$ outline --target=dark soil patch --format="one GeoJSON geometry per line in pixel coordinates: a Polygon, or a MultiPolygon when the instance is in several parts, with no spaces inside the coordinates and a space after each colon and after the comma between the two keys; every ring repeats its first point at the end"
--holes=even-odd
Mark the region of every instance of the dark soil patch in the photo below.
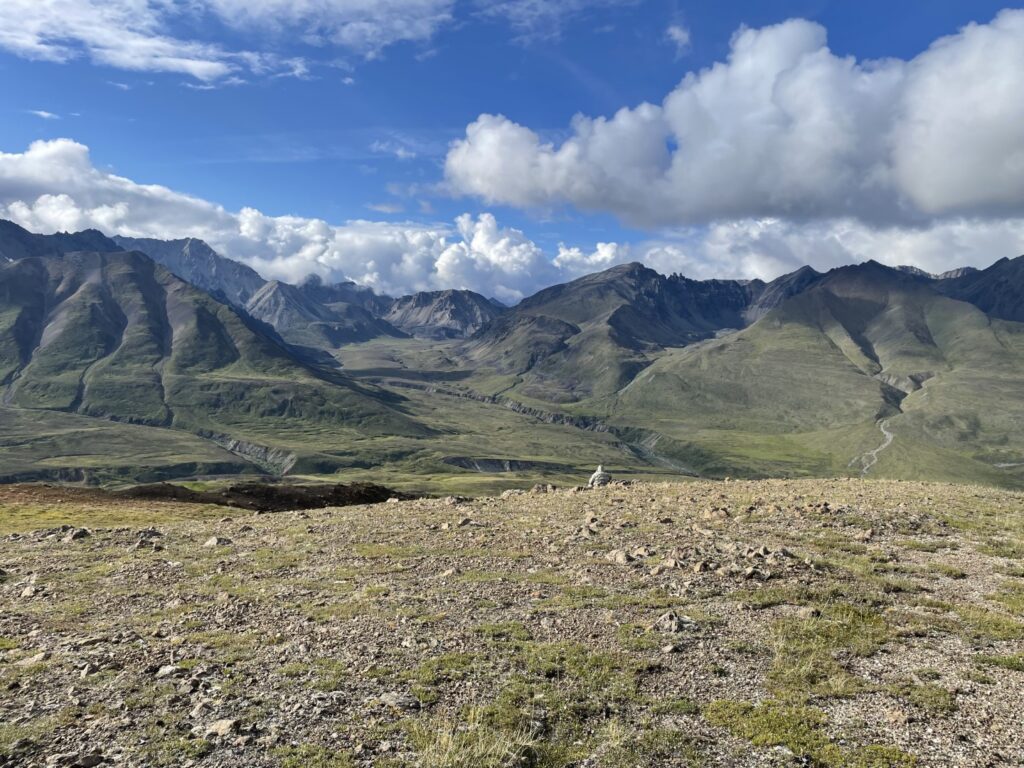
{"type": "Polygon", "coordinates": [[[167,483],[139,486],[112,494],[118,497],[154,501],[170,501],[201,504],[215,504],[262,512],[271,512],[380,503],[392,498],[407,499],[416,498],[411,495],[398,492],[383,486],[367,483],[307,485],[277,485],[262,483],[246,483],[234,485],[215,491],[197,491],[167,483]]]}

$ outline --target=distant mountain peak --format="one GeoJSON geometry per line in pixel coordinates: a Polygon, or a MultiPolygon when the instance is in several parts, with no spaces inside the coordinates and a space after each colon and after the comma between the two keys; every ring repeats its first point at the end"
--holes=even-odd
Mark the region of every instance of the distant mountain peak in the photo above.
{"type": "Polygon", "coordinates": [[[191,237],[173,240],[163,240],[148,238],[133,238],[116,236],[112,239],[121,248],[140,251],[192,284],[210,293],[223,296],[234,306],[243,307],[266,283],[256,271],[244,264],[222,256],[203,240],[191,237]]]}
{"type": "Polygon", "coordinates": [[[496,319],[505,309],[489,299],[472,291],[461,289],[447,289],[438,291],[420,292],[395,299],[384,319],[402,330],[415,336],[440,339],[467,338],[496,319]]]}

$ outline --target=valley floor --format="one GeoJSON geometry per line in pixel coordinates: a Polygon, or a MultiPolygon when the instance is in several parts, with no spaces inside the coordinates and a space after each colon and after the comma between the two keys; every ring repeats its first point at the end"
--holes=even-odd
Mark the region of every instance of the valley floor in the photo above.
{"type": "Polygon", "coordinates": [[[502,766],[873,766],[1020,765],[1024,759],[1018,714],[1024,690],[1024,495],[990,488],[886,481],[826,480],[614,485],[605,489],[508,492],[502,498],[418,500],[339,509],[260,515],[208,507],[138,502],[116,509],[40,495],[27,485],[0,490],[0,765],[494,767],[502,766]]]}

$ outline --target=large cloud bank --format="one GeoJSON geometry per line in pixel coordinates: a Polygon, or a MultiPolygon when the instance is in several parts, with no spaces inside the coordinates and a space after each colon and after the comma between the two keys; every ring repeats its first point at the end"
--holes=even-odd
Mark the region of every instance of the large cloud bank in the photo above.
{"type": "Polygon", "coordinates": [[[1024,216],[1024,10],[1006,10],[988,24],[974,24],[935,42],[914,60],[859,61],[830,52],[824,27],[796,19],[761,29],[742,29],[734,35],[728,60],[685,77],[662,103],[623,108],[610,118],[577,115],[564,142],[545,142],[537,132],[500,115],[482,114],[452,146],[446,160],[446,176],[453,191],[527,209],[566,206],[610,213],[641,227],[691,225],[723,220],[782,218],[797,221],[849,218],[876,225],[922,226],[939,219],[1024,216]]]}
{"type": "Polygon", "coordinates": [[[352,279],[389,294],[453,287],[471,288],[509,302],[559,278],[559,271],[521,231],[500,227],[493,215],[461,216],[451,225],[398,224],[359,220],[335,226],[322,220],[291,216],[272,217],[248,207],[234,214],[215,204],[156,185],[143,185],[94,167],[86,146],[67,139],[34,142],[25,153],[0,154],[0,217],[8,218],[33,231],[48,232],[96,228],[106,233],[169,239],[194,236],[205,240],[222,253],[251,265],[266,277],[296,282],[314,272],[327,280],[352,279]]]}
{"type": "Polygon", "coordinates": [[[935,272],[964,264],[986,265],[1000,256],[1024,253],[1024,220],[956,219],[926,227],[873,227],[852,219],[796,223],[780,219],[747,219],[673,231],[639,244],[599,243],[592,249],[565,245],[548,254],[521,231],[501,226],[492,214],[462,215],[450,224],[390,223],[358,220],[335,225],[322,220],[293,216],[269,216],[249,207],[233,213],[216,204],[157,185],[142,184],[94,167],[86,146],[68,139],[34,142],[24,153],[0,153],[0,215],[38,232],[71,231],[92,227],[110,234],[164,238],[199,237],[222,253],[251,265],[266,277],[296,282],[313,273],[329,281],[351,279],[391,295],[450,287],[468,288],[510,303],[550,284],[632,260],[640,260],[665,273],[681,272],[692,277],[757,277],[768,279],[807,263],[822,269],[872,258],[893,264],[913,264],[935,272]]]}

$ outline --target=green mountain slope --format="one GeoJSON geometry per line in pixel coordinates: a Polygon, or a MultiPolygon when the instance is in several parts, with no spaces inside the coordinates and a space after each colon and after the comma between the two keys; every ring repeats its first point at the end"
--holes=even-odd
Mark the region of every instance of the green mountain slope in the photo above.
{"type": "Polygon", "coordinates": [[[143,424],[173,426],[193,432],[223,433],[232,437],[272,436],[279,429],[307,423],[370,434],[425,434],[425,430],[386,402],[396,400],[339,375],[312,370],[296,360],[288,348],[230,307],[197,290],[139,253],[75,253],[55,258],[25,259],[0,267],[0,381],[5,405],[30,409],[50,409],[143,424]]]}
{"type": "Polygon", "coordinates": [[[664,355],[620,392],[608,406],[617,422],[646,425],[687,444],[713,471],[761,473],[825,473],[859,471],[896,476],[955,477],[1017,483],[1013,468],[996,466],[1024,459],[1024,358],[1021,343],[1024,325],[991,319],[974,306],[939,295],[928,280],[871,263],[830,272],[812,288],[777,307],[744,331],[664,355]],[[877,455],[870,452],[886,442],[883,426],[895,436],[877,455]]]}
{"type": "Polygon", "coordinates": [[[570,402],[594,395],[609,394],[625,385],[665,347],[679,346],[710,337],[723,328],[739,328],[746,324],[743,313],[763,284],[746,284],[736,281],[693,281],[677,276],[665,277],[640,264],[633,262],[538,292],[475,334],[464,347],[464,355],[475,364],[522,377],[516,391],[529,398],[556,402],[570,402]]]}

